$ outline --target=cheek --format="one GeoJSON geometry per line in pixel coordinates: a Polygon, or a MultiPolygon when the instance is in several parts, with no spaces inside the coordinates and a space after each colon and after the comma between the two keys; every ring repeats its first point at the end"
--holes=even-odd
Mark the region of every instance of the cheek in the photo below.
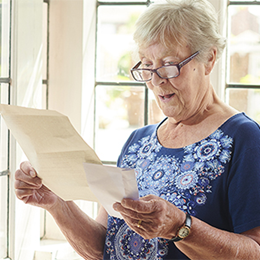
{"type": "Polygon", "coordinates": [[[192,84],[189,77],[183,77],[178,79],[176,78],[174,82],[171,82],[172,86],[174,86],[176,97],[179,101],[181,103],[186,106],[190,106],[191,102],[192,104],[194,100],[195,90],[196,86],[192,84]]]}

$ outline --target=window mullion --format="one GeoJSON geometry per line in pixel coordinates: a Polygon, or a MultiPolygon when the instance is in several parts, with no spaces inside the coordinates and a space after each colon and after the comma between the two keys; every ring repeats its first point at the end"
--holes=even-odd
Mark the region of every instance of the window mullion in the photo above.
{"type": "Polygon", "coordinates": [[[253,2],[245,1],[229,1],[228,5],[260,5],[260,2],[252,1],[253,2]]]}

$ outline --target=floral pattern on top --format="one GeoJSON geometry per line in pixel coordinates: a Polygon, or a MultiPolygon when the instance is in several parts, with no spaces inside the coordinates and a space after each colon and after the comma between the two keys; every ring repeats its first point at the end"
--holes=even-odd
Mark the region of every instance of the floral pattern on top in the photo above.
{"type": "MultiPolygon", "coordinates": [[[[178,149],[171,149],[165,148],[159,143],[156,135],[156,131],[150,136],[146,136],[129,146],[121,162],[120,168],[135,168],[140,198],[151,193],[162,198],[174,204],[175,206],[191,215],[196,216],[196,208],[207,203],[208,196],[212,191],[212,187],[214,180],[223,174],[226,164],[230,161],[233,143],[233,139],[218,129],[208,137],[197,143],[178,149]]],[[[164,259],[168,253],[168,243],[166,239],[156,238],[149,240],[145,240],[129,228],[123,220],[109,217],[106,241],[106,253],[110,255],[110,259],[120,260],[127,259],[164,259]]]]}

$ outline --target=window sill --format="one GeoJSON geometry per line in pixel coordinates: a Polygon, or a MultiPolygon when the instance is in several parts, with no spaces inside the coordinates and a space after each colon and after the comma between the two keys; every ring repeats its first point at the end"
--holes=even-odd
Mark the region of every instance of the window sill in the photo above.
{"type": "Polygon", "coordinates": [[[61,240],[52,240],[45,239],[41,240],[40,245],[35,251],[34,258],[34,260],[81,260],[84,259],[80,257],[74,250],[67,241],[61,240]]]}

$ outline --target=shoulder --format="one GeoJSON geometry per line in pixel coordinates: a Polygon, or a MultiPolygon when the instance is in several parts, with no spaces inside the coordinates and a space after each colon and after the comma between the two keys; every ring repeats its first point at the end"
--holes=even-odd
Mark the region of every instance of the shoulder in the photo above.
{"type": "Polygon", "coordinates": [[[233,142],[233,149],[234,155],[239,157],[243,156],[244,153],[249,152],[253,152],[254,150],[254,153],[260,154],[260,127],[258,123],[249,117],[244,113],[239,113],[232,117],[224,123],[221,129],[224,133],[227,136],[232,138],[233,142]]]}
{"type": "Polygon", "coordinates": [[[252,136],[250,137],[260,138],[260,127],[258,123],[249,117],[244,113],[240,113],[235,115],[226,121],[221,128],[230,135],[236,138],[247,137],[252,136]]]}

